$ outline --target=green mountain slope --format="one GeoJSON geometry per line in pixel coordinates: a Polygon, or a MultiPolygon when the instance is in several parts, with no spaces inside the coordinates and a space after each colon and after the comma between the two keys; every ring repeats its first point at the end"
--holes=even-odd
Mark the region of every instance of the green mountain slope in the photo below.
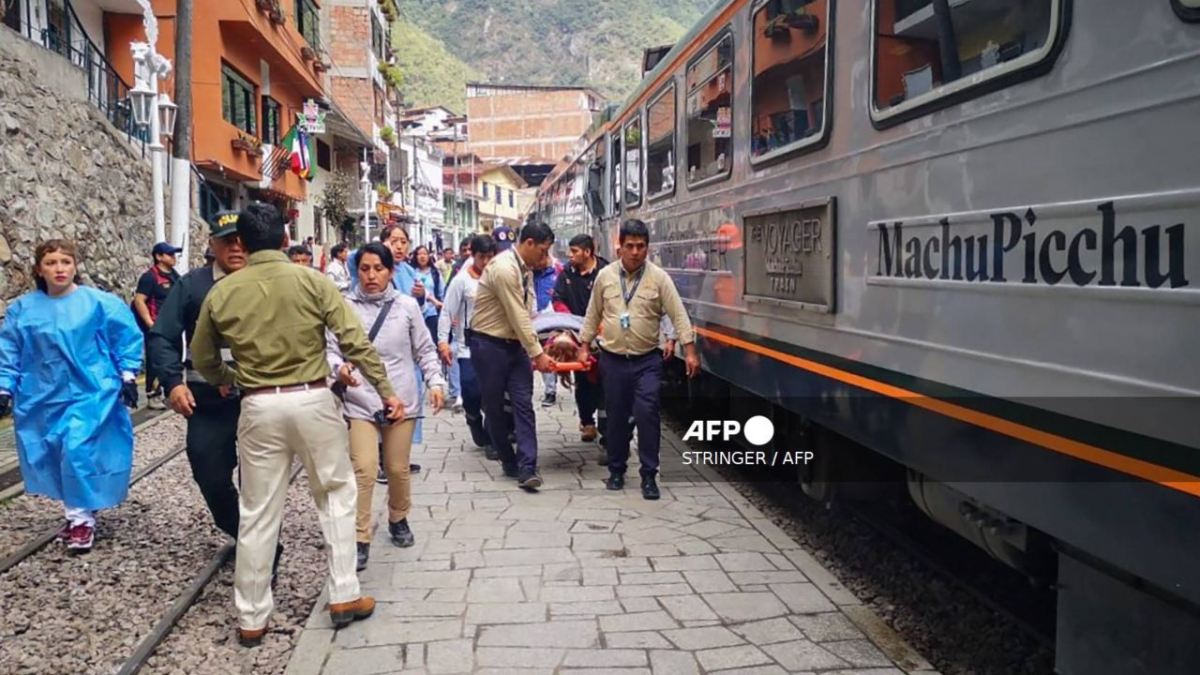
{"type": "MultiPolygon", "coordinates": [[[[491,0],[397,0],[402,20],[420,29],[425,40],[415,37],[395,42],[410,86],[424,72],[434,73],[441,84],[462,77],[455,87],[470,79],[494,82],[549,85],[591,85],[613,101],[628,95],[640,79],[640,67],[643,48],[674,43],[713,4],[714,0],[529,0],[519,3],[502,3],[491,0]],[[420,57],[406,57],[405,51],[420,52],[420,57]],[[442,54],[433,46],[440,43],[442,54]],[[455,64],[467,64],[465,70],[455,64]]],[[[463,100],[461,91],[451,97],[448,89],[440,87],[409,88],[405,96],[419,105],[451,101],[451,108],[463,100]],[[441,100],[425,100],[426,95],[442,96],[441,100]]]]}
{"type": "Polygon", "coordinates": [[[403,74],[403,90],[405,99],[418,107],[434,105],[444,105],[459,113],[465,113],[465,82],[480,77],[475,70],[452,54],[441,41],[428,35],[419,28],[402,19],[392,25],[392,40],[396,50],[397,64],[403,74]]]}

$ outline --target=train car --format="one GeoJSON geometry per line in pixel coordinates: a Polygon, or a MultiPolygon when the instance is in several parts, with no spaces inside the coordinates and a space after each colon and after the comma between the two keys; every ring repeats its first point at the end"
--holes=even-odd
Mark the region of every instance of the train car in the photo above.
{"type": "Polygon", "coordinates": [[[591,231],[611,259],[620,220],[637,217],[652,226],[652,259],[671,273],[697,326],[705,375],[734,391],[734,409],[768,411],[779,430],[774,444],[813,443],[818,453],[801,486],[814,497],[828,499],[855,480],[863,456],[839,449],[851,446],[902,470],[908,494],[925,513],[1031,577],[1051,573],[1058,595],[1056,670],[1066,673],[1196,673],[1200,648],[1200,359],[1191,358],[1200,320],[1200,1],[1090,2],[1066,0],[726,0],[720,3],[650,71],[627,101],[543,187],[538,209],[559,232],[591,231]]]}

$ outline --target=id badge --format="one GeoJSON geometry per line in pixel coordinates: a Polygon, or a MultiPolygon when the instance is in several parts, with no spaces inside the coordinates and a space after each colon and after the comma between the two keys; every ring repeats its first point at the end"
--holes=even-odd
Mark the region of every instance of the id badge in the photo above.
{"type": "Polygon", "coordinates": [[[623,312],[619,317],[619,322],[622,329],[626,330],[630,329],[631,325],[631,318],[629,312],[623,312]]]}

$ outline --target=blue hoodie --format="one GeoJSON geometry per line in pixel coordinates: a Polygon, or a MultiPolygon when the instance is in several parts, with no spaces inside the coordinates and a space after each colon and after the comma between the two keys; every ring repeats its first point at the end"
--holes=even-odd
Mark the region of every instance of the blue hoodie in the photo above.
{"type": "Polygon", "coordinates": [[[550,306],[552,298],[552,293],[557,281],[557,279],[563,268],[561,263],[555,260],[551,265],[544,269],[534,271],[533,275],[536,292],[537,311],[543,311],[550,306]]]}

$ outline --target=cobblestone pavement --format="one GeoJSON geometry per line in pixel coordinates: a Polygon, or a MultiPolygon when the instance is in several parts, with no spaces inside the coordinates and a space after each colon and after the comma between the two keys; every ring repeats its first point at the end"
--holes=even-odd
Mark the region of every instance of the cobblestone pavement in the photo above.
{"type": "MultiPolygon", "coordinates": [[[[470,442],[461,415],[442,414],[425,420],[425,444],[413,453],[424,469],[414,477],[414,510],[409,519],[418,543],[408,550],[392,547],[384,527],[377,526],[369,568],[360,575],[364,590],[380,602],[373,618],[334,632],[322,597],[318,602],[288,666],[288,675],[366,675],[388,673],[692,673],[725,671],[743,673],[819,672],[846,675],[932,674],[932,666],[905,645],[800,547],[713,472],[682,464],[680,439],[664,428],[660,502],[642,500],[635,465],[624,493],[604,490],[607,469],[596,464],[597,446],[580,442],[571,394],[561,391],[555,408],[537,408],[541,472],[547,484],[538,494],[525,494],[470,442]]],[[[377,520],[386,520],[383,485],[375,493],[377,520]]]]}

